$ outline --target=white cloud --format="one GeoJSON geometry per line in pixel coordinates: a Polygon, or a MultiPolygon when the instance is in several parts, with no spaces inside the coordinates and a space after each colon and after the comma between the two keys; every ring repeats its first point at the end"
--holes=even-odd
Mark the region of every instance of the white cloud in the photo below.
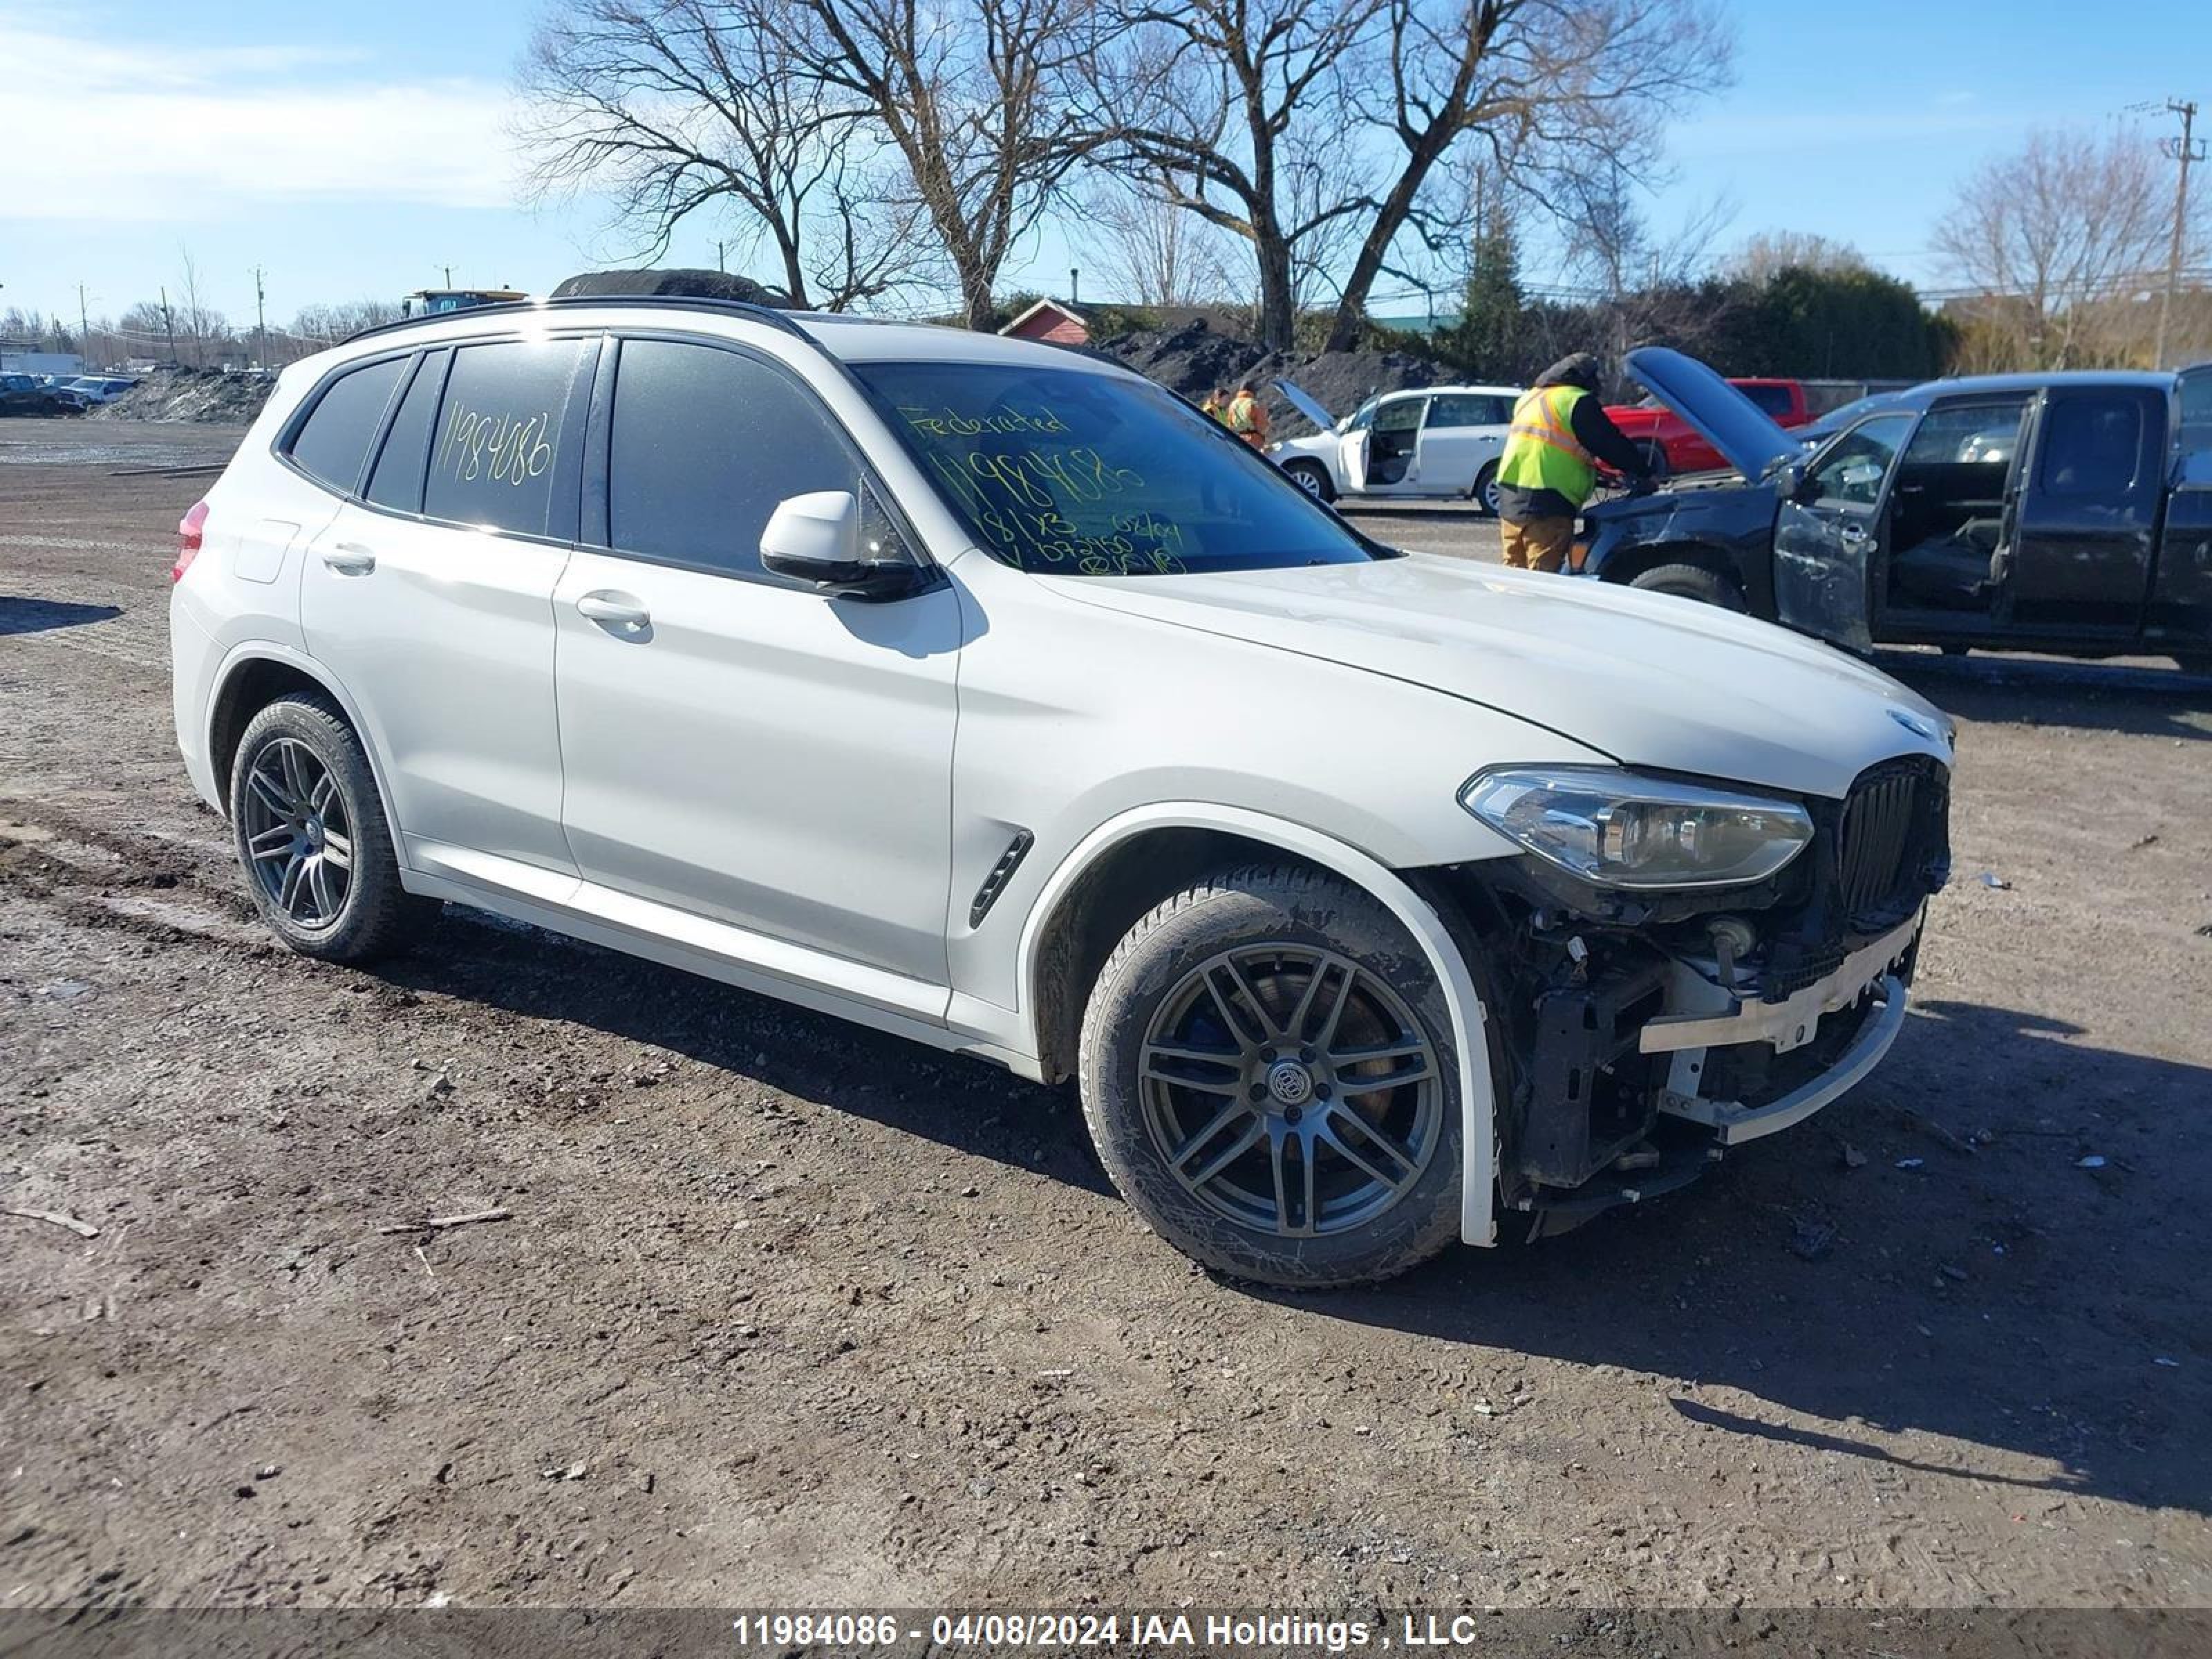
{"type": "Polygon", "coordinates": [[[371,200],[464,207],[511,206],[517,169],[504,129],[509,96],[502,86],[467,78],[408,82],[375,79],[358,53],[307,46],[140,47],[0,23],[0,62],[9,65],[8,97],[0,100],[0,151],[12,159],[0,215],[16,220],[183,220],[222,217],[303,200],[371,200]]]}

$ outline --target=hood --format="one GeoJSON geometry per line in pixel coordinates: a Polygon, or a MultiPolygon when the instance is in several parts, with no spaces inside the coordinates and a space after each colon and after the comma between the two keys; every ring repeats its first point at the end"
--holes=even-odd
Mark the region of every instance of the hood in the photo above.
{"type": "MultiPolygon", "coordinates": [[[[1926,753],[1948,763],[1948,720],[1917,695],[1851,657],[1780,628],[1673,596],[1419,554],[1366,563],[1155,578],[1044,578],[1082,602],[1316,658],[1435,689],[1547,728],[1626,763],[1801,793],[1840,799],[1867,765],[1902,754],[1926,753]]],[[[1520,757],[1468,756],[1468,769],[1520,757]]]]}
{"type": "Polygon", "coordinates": [[[1273,385],[1297,411],[1323,432],[1334,431],[1338,421],[1320,404],[1292,382],[1286,380],[1277,380],[1273,385]]]}
{"type": "Polygon", "coordinates": [[[1802,445],[1776,424],[1747,398],[1704,362],[1670,349],[1652,347],[1630,351],[1624,362],[1627,373],[1679,415],[1747,479],[1760,479],[1774,465],[1802,453],[1802,445]]]}

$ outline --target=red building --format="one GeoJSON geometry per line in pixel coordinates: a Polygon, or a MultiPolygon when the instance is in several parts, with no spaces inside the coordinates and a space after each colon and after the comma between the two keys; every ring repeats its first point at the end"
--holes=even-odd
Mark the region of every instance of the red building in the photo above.
{"type": "Polygon", "coordinates": [[[1084,346],[1090,338],[1087,319],[1066,304],[1048,298],[1040,300],[1001,328],[1001,335],[1066,346],[1084,346]]]}

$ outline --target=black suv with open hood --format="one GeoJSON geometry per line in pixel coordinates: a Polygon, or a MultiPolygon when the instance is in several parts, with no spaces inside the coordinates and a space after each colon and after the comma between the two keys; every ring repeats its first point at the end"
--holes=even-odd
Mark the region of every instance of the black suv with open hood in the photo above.
{"type": "Polygon", "coordinates": [[[1930,382],[1880,403],[1809,452],[1705,364],[1668,349],[1631,352],[1627,371],[1705,435],[1739,471],[1740,478],[1599,503],[1589,508],[1584,575],[1717,602],[1863,651],[1879,642],[2021,649],[2089,656],[2154,652],[2212,672],[2212,364],[2177,373],[2081,372],[1975,377],[1930,382]]]}

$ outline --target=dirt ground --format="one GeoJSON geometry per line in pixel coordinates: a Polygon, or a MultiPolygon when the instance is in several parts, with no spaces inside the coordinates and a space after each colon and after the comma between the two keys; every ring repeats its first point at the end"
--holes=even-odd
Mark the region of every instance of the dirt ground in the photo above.
{"type": "MultiPolygon", "coordinates": [[[[374,975],[322,966],[276,950],[252,924],[222,824],[189,792],[170,731],[165,575],[192,478],[110,477],[122,465],[222,454],[235,431],[69,423],[0,434],[0,1206],[68,1212],[100,1235],[0,1215],[0,1604],[1211,1604],[1297,1606],[2200,1606],[2212,1601],[2212,685],[2166,668],[1896,658],[1890,665],[1961,718],[1954,885],[1937,899],[1908,1030],[1875,1079],[1807,1126],[1742,1151],[1700,1186],[1540,1246],[1460,1250],[1382,1290],[1299,1302],[1214,1282],[1141,1231],[1097,1173],[1068,1095],[588,947],[451,910],[428,946],[374,975]],[[514,1218],[420,1238],[379,1231],[394,1220],[502,1205],[514,1218]]],[[[1371,514],[1382,533],[1478,552],[1495,541],[1455,514],[1371,514]]]]}

